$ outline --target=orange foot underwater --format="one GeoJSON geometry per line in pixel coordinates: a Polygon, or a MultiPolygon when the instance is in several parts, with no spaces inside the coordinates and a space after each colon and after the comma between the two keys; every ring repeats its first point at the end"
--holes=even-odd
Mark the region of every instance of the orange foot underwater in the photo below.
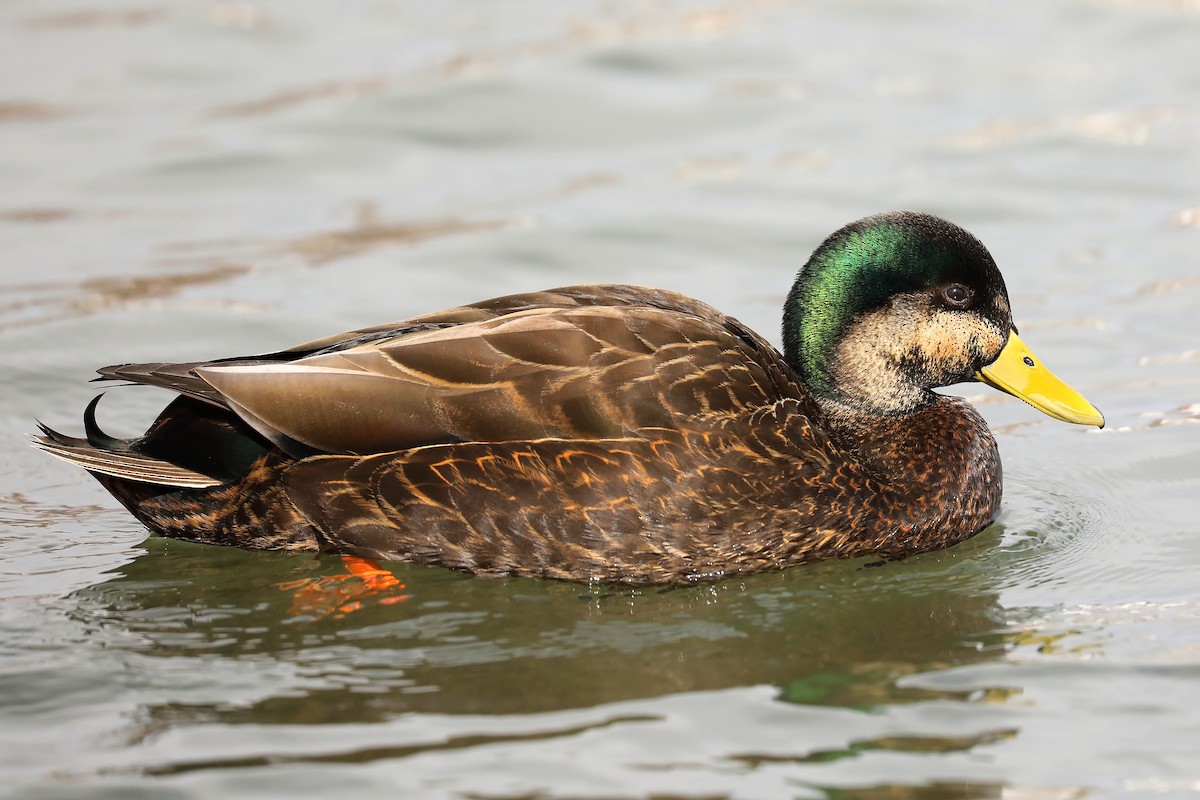
{"type": "Polygon", "coordinates": [[[298,616],[302,615],[320,619],[329,616],[339,619],[350,613],[364,608],[364,600],[382,595],[377,602],[383,606],[408,600],[409,595],[399,594],[406,586],[391,573],[369,560],[354,556],[342,555],[342,560],[347,571],[343,573],[315,578],[308,578],[276,584],[278,589],[294,592],[289,613],[298,616]]]}

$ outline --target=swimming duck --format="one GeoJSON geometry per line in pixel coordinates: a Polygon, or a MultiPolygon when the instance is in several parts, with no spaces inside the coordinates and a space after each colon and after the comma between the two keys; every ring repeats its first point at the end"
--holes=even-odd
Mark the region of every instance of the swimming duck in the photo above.
{"type": "Polygon", "coordinates": [[[35,445],[88,470],[142,523],[161,536],[252,548],[321,551],[447,567],[470,572],[635,584],[670,584],[715,579],[834,557],[876,556],[892,559],[957,544],[991,524],[1001,501],[1001,465],[995,440],[972,405],[933,389],[975,379],[1016,396],[1058,420],[1103,427],[1103,416],[1081,396],[1046,370],[1016,334],[1004,281],[987,249],[967,231],[936,216],[894,211],[861,219],[835,232],[818,247],[796,279],[783,308],[783,355],[761,336],[710,306],[675,292],[625,285],[582,285],[508,296],[317,340],[281,352],[207,362],[130,364],[102,368],[100,377],[166,388],[177,395],[140,439],[117,440],[95,423],[96,397],[85,412],[86,439],[64,435],[43,426],[35,445]]]}

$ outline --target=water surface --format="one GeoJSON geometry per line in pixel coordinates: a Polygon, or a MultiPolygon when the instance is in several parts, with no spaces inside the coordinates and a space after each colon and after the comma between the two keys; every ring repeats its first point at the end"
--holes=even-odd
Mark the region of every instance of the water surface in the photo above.
{"type": "MultiPolygon", "coordinates": [[[[946,2],[531,3],[213,2],[187,6],[153,1],[139,4],[10,2],[0,10],[0,371],[0,797],[172,797],[1023,797],[1192,796],[1200,792],[1200,537],[1200,377],[1195,315],[1200,306],[1200,16],[1193,2],[1062,0],[969,6],[946,2]],[[674,591],[603,589],[519,579],[481,580],[432,568],[394,567],[403,589],[362,594],[332,559],[211,548],[149,538],[90,478],[27,447],[34,418],[77,431],[92,369],[114,362],[206,358],[260,351],[484,297],[579,282],[636,282],[679,290],[720,306],[773,339],[790,277],[825,235],[851,219],[888,208],[915,208],[951,217],[987,242],[1005,273],[1023,338],[1108,415],[1103,433],[1053,422],[1012,399],[964,386],[997,432],[1005,462],[1005,505],[998,524],[962,546],[883,567],[843,561],[674,591]]],[[[110,390],[100,420],[117,434],[139,432],[166,398],[155,390],[110,390]]]]}

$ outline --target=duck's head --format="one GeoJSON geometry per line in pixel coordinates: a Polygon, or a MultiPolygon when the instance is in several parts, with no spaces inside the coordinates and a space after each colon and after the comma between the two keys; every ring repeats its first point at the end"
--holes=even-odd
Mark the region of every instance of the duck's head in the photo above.
{"type": "Polygon", "coordinates": [[[934,400],[933,388],[977,379],[1019,398],[1056,419],[1103,427],[1103,416],[1080,395],[1043,367],[1015,333],[1005,282],[988,250],[970,233],[940,217],[912,212],[891,212],[861,219],[835,232],[819,246],[796,279],[785,308],[783,338],[786,359],[816,396],[866,413],[893,414],[914,410],[934,400]]]}

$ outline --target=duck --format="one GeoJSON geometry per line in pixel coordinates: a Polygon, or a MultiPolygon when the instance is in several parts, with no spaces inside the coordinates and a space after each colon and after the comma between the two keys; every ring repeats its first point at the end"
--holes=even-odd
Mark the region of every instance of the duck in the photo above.
{"type": "Polygon", "coordinates": [[[1058,421],[1104,427],[1101,412],[1044,366],[1017,335],[1004,279],[986,247],[969,232],[937,215],[897,210],[860,219],[826,237],[799,272],[783,305],[782,352],[738,320],[681,293],[632,285],[579,285],[505,296],[320,339],[272,353],[202,362],[125,364],[101,368],[97,379],[160,387],[176,395],[141,437],[120,440],[105,433],[96,422],[97,394],[84,413],[85,437],[68,436],[42,424],[32,443],[51,455],[87,470],[145,527],[160,536],[235,547],[341,554],[344,558],[407,562],[474,573],[643,586],[710,581],[834,558],[876,557],[886,561],[953,546],[989,527],[1001,507],[1002,471],[996,440],[973,405],[936,389],[975,380],[1014,396],[1058,421]]]}

